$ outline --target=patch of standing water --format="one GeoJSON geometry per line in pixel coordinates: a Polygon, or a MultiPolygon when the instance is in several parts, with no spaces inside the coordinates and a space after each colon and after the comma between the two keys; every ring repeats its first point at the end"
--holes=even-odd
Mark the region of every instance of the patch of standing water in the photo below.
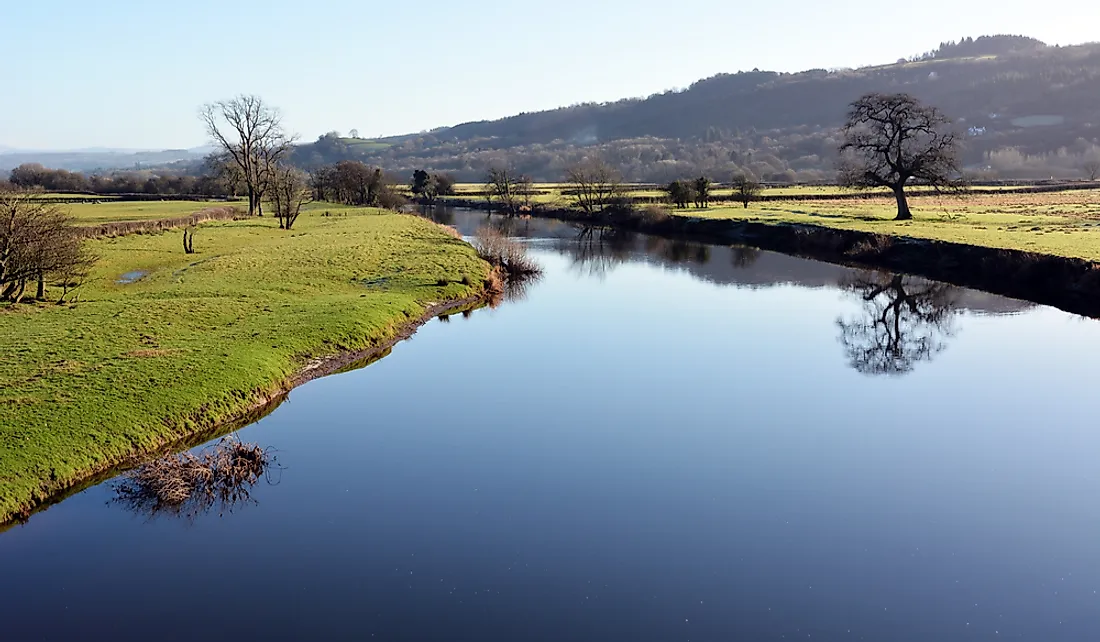
{"type": "Polygon", "coordinates": [[[119,277],[116,281],[117,284],[131,284],[143,279],[149,272],[142,270],[138,270],[136,271],[132,271],[125,273],[119,277]]]}

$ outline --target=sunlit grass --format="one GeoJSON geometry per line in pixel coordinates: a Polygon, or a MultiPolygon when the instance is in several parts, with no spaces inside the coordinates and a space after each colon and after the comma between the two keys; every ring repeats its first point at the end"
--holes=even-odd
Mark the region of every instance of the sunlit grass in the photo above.
{"type": "Polygon", "coordinates": [[[292,232],[280,231],[271,218],[202,224],[195,237],[196,255],[184,254],[179,234],[173,231],[90,242],[101,258],[75,306],[44,304],[0,308],[0,501],[0,520],[28,500],[104,466],[246,409],[259,392],[276,388],[311,358],[364,347],[387,337],[431,303],[472,295],[489,271],[471,247],[421,218],[369,210],[316,205],[300,218],[292,232]],[[123,274],[136,281],[120,284],[123,274]],[[341,215],[323,217],[325,209],[341,215]]]}

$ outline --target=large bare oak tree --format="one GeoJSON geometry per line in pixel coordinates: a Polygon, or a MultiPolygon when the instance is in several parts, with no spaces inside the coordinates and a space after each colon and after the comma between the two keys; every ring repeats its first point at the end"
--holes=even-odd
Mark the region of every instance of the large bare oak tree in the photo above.
{"type": "Polygon", "coordinates": [[[871,93],[852,103],[843,129],[844,141],[840,148],[841,156],[839,177],[842,184],[859,188],[885,187],[892,190],[897,200],[897,220],[907,220],[912,218],[905,191],[906,186],[912,179],[936,189],[954,188],[961,185],[958,155],[959,141],[949,119],[934,107],[924,105],[910,95],[871,93]]]}
{"type": "Polygon", "coordinates": [[[293,140],[283,129],[280,112],[255,95],[241,95],[231,99],[208,104],[201,109],[200,116],[212,140],[237,168],[249,199],[249,215],[262,214],[262,203],[274,166],[290,151],[293,140]]]}

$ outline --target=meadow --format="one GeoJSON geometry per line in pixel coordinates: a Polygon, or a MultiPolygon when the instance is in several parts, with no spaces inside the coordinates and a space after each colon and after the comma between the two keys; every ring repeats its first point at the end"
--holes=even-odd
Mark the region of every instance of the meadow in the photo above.
{"type": "MultiPolygon", "coordinates": [[[[196,254],[185,255],[177,231],[87,241],[100,258],[89,281],[78,292],[77,303],[61,306],[49,303],[0,307],[0,341],[6,357],[0,363],[0,521],[95,472],[231,418],[277,391],[310,360],[380,344],[433,304],[478,295],[488,268],[468,245],[429,221],[412,216],[316,203],[299,220],[292,232],[280,231],[272,218],[207,223],[199,227],[195,241],[196,254]]],[[[165,202],[161,212],[183,204],[165,202]]]]}
{"type": "MultiPolygon", "coordinates": [[[[706,208],[671,208],[670,213],[678,216],[733,219],[776,224],[795,223],[1017,250],[1100,261],[1100,189],[1083,188],[1057,192],[1023,193],[1008,187],[977,186],[968,194],[936,194],[925,188],[910,189],[914,220],[895,222],[896,206],[893,196],[886,191],[871,192],[872,196],[835,186],[793,186],[769,188],[761,192],[770,200],[753,202],[747,209],[737,202],[713,202],[706,208]],[[832,200],[798,200],[798,196],[851,196],[832,200]]],[[[544,183],[533,186],[540,193],[532,197],[532,203],[551,208],[571,206],[571,198],[564,193],[568,185],[544,183]]],[[[664,192],[633,185],[628,195],[663,200],[664,192]]],[[[473,198],[485,187],[474,184],[461,184],[456,187],[456,197],[473,198]]],[[[730,196],[729,188],[716,188],[711,194],[716,197],[730,196]]],[[[636,207],[645,207],[644,201],[636,207]]]]}
{"type": "MultiPolygon", "coordinates": [[[[66,203],[58,205],[70,213],[78,225],[93,225],[110,222],[123,222],[168,219],[189,215],[208,207],[227,205],[225,201],[190,201],[176,200],[154,201],[125,201],[106,198],[102,202],[66,203]]],[[[230,205],[236,204],[230,201],[230,205]]]]}
{"type": "Polygon", "coordinates": [[[753,203],[747,210],[738,204],[723,204],[703,209],[672,210],[674,214],[775,223],[798,223],[999,248],[1013,249],[1100,261],[1100,189],[1032,194],[984,193],[961,196],[924,196],[910,200],[915,219],[908,221],[895,221],[896,207],[892,199],[852,199],[829,201],[774,201],[753,203]]]}

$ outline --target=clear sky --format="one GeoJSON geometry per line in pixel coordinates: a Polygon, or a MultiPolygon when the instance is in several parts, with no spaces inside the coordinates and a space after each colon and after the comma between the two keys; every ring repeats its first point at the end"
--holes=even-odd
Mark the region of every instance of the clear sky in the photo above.
{"type": "Polygon", "coordinates": [[[194,0],[186,2],[0,0],[0,147],[59,149],[94,147],[160,148],[197,146],[207,142],[196,115],[200,104],[240,93],[256,93],[283,110],[287,127],[308,140],[328,131],[358,129],[362,136],[404,133],[576,103],[648,95],[718,73],[757,68],[784,71],[884,63],[934,48],[940,41],[997,33],[1024,34],[1058,45],[1100,40],[1100,5],[1090,0],[1001,1],[931,0],[910,4],[867,3],[863,0],[676,1],[560,0],[555,3],[490,0],[472,2],[315,0],[194,0]]]}

